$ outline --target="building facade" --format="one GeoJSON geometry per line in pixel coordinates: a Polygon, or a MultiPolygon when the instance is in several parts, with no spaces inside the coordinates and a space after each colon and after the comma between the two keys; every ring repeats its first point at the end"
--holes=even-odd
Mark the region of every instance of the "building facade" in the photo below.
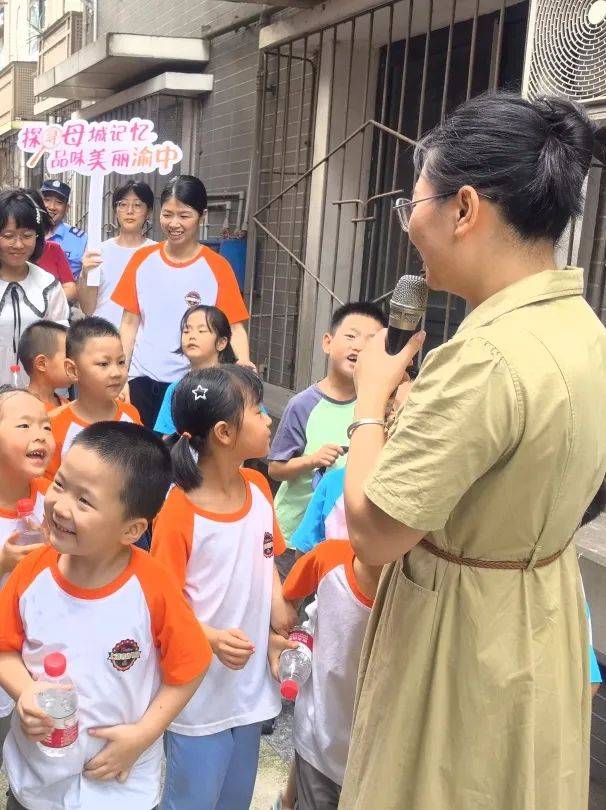
{"type": "MultiPolygon", "coordinates": [[[[43,167],[32,177],[15,150],[15,130],[24,119],[63,120],[73,115],[91,119],[145,117],[153,119],[160,138],[181,143],[185,155],[179,171],[200,175],[209,190],[209,221],[200,237],[229,256],[241,268],[251,315],[251,350],[266,383],[266,403],[277,416],[290,396],[324,373],[321,338],[336,305],[360,297],[386,302],[400,274],[419,271],[419,259],[391,213],[396,196],[409,196],[415,181],[411,156],[415,142],[462,100],[489,90],[508,88],[531,95],[559,92],[586,105],[594,119],[606,127],[606,3],[600,0],[268,0],[265,4],[186,0],[171,4],[163,0],[56,0],[40,1],[12,0],[3,6],[2,69],[0,73],[0,185],[40,181],[43,167]]],[[[560,245],[561,263],[577,263],[585,268],[587,300],[606,324],[606,148],[599,149],[588,179],[585,212],[560,245]]],[[[430,348],[451,337],[465,315],[464,302],[445,294],[432,294],[425,322],[430,348]]],[[[606,701],[602,697],[593,765],[595,779],[606,780],[606,701]]],[[[74,187],[73,223],[86,227],[86,181],[67,177],[74,187]]],[[[598,647],[606,664],[606,605],[602,600],[598,620],[598,647]]],[[[108,235],[113,230],[109,196],[117,176],[106,182],[105,224],[108,235]]],[[[606,541],[601,574],[588,576],[604,584],[606,541]]],[[[164,181],[155,177],[156,192],[164,181]]]]}
{"type": "MultiPolygon", "coordinates": [[[[277,413],[290,395],[324,372],[321,336],[335,306],[353,296],[385,301],[401,272],[418,270],[418,259],[391,214],[394,198],[409,195],[415,178],[411,158],[414,142],[460,101],[487,90],[507,87],[531,93],[555,89],[591,103],[600,115],[600,89],[578,88],[563,75],[542,87],[549,36],[573,38],[579,26],[603,44],[599,2],[538,0],[339,0],[260,4],[183,0],[173,14],[165,0],[28,3],[12,0],[9,6],[36,6],[43,33],[37,37],[37,63],[31,116],[63,120],[73,114],[91,119],[142,116],[154,119],[160,137],[181,143],[185,152],[181,170],[202,176],[210,193],[209,224],[200,236],[245,262],[253,352],[267,384],[269,402],[277,413]],[[580,10],[571,25],[552,11],[568,4],[568,17],[580,10]],[[245,234],[247,242],[232,239],[245,234]]],[[[606,317],[604,202],[606,183],[598,166],[589,178],[587,214],[562,246],[562,262],[575,260],[587,268],[587,298],[602,318],[606,317]]],[[[465,314],[463,301],[437,294],[432,296],[425,324],[431,348],[452,335],[465,314]]],[[[73,219],[83,227],[86,216],[86,182],[76,177],[73,219]]],[[[583,39],[590,69],[599,74],[600,67],[583,39]]],[[[30,44],[11,52],[16,66],[24,55],[30,44]]],[[[588,74],[577,49],[577,73],[588,74]]],[[[108,233],[112,226],[108,198],[105,215],[108,233]]],[[[116,179],[107,180],[107,197],[116,179]]],[[[12,165],[20,162],[13,148],[12,165]]]]}

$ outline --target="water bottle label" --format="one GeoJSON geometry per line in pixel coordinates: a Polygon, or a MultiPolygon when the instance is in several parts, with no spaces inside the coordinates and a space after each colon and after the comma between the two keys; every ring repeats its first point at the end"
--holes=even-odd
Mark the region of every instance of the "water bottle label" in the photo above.
{"type": "Polygon", "coordinates": [[[62,719],[54,719],[55,727],[49,736],[42,740],[41,744],[50,748],[64,748],[74,743],[78,736],[78,711],[62,719]]]}
{"type": "Polygon", "coordinates": [[[311,660],[313,649],[313,637],[310,633],[303,629],[296,629],[291,632],[289,636],[289,640],[298,643],[298,650],[305,654],[311,660]]]}

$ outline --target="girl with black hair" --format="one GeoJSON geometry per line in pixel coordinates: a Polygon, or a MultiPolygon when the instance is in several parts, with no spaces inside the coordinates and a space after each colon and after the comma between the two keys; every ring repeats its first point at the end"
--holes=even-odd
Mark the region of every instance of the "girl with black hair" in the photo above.
{"type": "Polygon", "coordinates": [[[200,228],[207,215],[207,196],[204,184],[196,177],[184,175],[171,179],[161,194],[160,225],[166,237],[163,243],[139,250],[127,267],[111,298],[125,310],[120,330],[129,366],[129,395],[141,414],[144,424],[153,427],[165,392],[170,383],[179,379],[187,370],[187,360],[171,351],[179,341],[179,324],[186,309],[197,304],[214,305],[225,313],[232,327],[232,345],[238,363],[251,366],[247,334],[244,325],[248,314],[231,265],[217,253],[199,242],[200,228]]]}
{"type": "Polygon", "coordinates": [[[156,243],[146,236],[149,227],[154,205],[154,195],[149,185],[141,181],[130,180],[113,191],[112,204],[117,227],[117,235],[103,242],[99,250],[87,250],[82,259],[82,270],[78,282],[78,296],[83,312],[87,315],[95,315],[110,320],[119,330],[124,310],[110,299],[129,261],[137,250],[156,243]],[[89,276],[100,267],[99,284],[88,286],[89,276]]]}
{"type": "Polygon", "coordinates": [[[558,269],[554,247],[571,219],[581,213],[583,184],[592,158],[593,127],[582,108],[558,98],[531,100],[503,93],[469,100],[422,140],[415,152],[419,176],[411,199],[396,202],[401,224],[424,259],[429,288],[463,296],[471,310],[454,337],[428,355],[385,442],[383,427],[385,405],[424,340],[421,333],[397,356],[388,356],[382,333],[361,353],[356,368],[357,399],[346,473],[345,502],[350,540],[366,564],[386,565],[365,640],[350,751],[340,807],[361,810],[378,805],[409,810],[567,810],[588,806],[590,712],[589,637],[573,535],[606,470],[606,330],[583,298],[583,273],[577,268],[558,269]]]}
{"type": "MultiPolygon", "coordinates": [[[[230,343],[232,332],[228,319],[222,311],[213,306],[197,305],[186,311],[180,324],[181,340],[177,353],[188,358],[191,370],[206,368],[223,363],[235,363],[235,356],[230,343]]],[[[174,434],[175,430],[172,414],[172,399],[177,383],[175,382],[167,388],[154,428],[156,432],[166,435],[174,434]]]]}
{"type": "Polygon", "coordinates": [[[296,617],[285,601],[273,556],[286,548],[275,517],[270,486],[261,473],[242,467],[247,460],[264,458],[269,448],[271,420],[261,407],[263,384],[252,370],[237,365],[226,365],[189,372],[176,387],[173,400],[173,416],[177,432],[171,441],[175,483],[154,525],[151,553],[176,575],[216,655],[201,687],[169,728],[165,741],[167,768],[162,810],[249,810],[256,775],[262,722],[279,714],[281,701],[267,664],[270,623],[276,632],[286,633],[296,617]]]}
{"type": "MultiPolygon", "coordinates": [[[[35,264],[44,249],[46,232],[45,214],[23,190],[17,189],[0,192],[0,384],[15,383],[15,374],[10,367],[16,365],[19,340],[24,329],[36,320],[45,319],[68,325],[69,306],[64,292],[58,279],[35,264]]],[[[27,386],[27,376],[21,369],[16,376],[20,385],[27,386]]]]}

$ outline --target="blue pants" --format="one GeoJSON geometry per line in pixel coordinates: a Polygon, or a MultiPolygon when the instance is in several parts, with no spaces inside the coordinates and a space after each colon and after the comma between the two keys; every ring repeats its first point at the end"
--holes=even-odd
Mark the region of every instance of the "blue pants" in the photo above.
{"type": "Polygon", "coordinates": [[[261,730],[261,722],[226,730],[212,735],[193,737],[167,731],[164,740],[166,756],[166,779],[160,810],[249,810],[257,772],[261,730]]]}

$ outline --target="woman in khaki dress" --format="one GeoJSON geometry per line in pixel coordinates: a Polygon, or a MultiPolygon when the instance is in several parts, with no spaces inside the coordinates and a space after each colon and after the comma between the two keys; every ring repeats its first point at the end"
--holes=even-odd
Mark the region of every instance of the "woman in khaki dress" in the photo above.
{"type": "Polygon", "coordinates": [[[363,810],[587,810],[590,713],[588,638],[581,584],[572,537],[606,470],[606,330],[584,300],[582,270],[556,267],[554,245],[582,204],[582,187],[591,159],[593,130],[583,110],[555,98],[533,103],[512,95],[478,97],[457,109],[448,121],[427,136],[416,152],[420,174],[412,201],[400,205],[400,219],[425,262],[429,287],[464,297],[472,310],[452,339],[428,355],[384,445],[382,421],[388,399],[423,340],[416,338],[395,358],[385,354],[383,333],[358,359],[356,420],[365,420],[353,431],[346,475],[346,507],[351,540],[362,561],[386,565],[363,650],[351,749],[340,808],[363,810]]]}

